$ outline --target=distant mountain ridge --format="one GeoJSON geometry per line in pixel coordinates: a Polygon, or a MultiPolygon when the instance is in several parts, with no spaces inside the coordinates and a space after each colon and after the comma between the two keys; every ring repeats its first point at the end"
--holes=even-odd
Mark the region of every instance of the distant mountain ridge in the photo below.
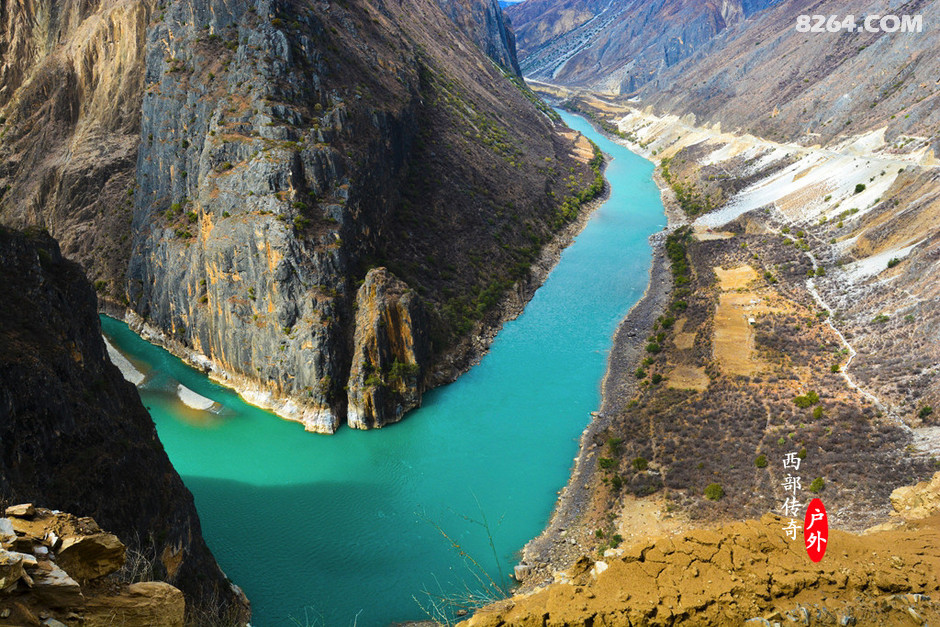
{"type": "Polygon", "coordinates": [[[630,0],[619,2],[609,0],[529,0],[506,10],[514,25],[523,74],[531,78],[571,86],[578,86],[615,94],[628,94],[635,91],[665,69],[692,55],[694,51],[731,26],[774,4],[780,0],[730,0],[697,2],[689,0],[630,0]]]}

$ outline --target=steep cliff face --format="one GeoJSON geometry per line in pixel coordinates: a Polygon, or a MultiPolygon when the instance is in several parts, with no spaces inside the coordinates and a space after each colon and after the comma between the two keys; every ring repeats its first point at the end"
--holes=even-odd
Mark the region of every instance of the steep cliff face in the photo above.
{"type": "Polygon", "coordinates": [[[203,542],[193,501],[162,448],[151,420],[134,388],[108,360],[97,317],[95,295],[77,263],[64,260],[54,240],[44,235],[28,237],[0,230],[0,281],[4,296],[0,304],[0,497],[7,502],[32,502],[94,518],[140,552],[155,556],[154,575],[183,589],[194,610],[219,615],[231,611],[236,615],[246,609],[203,542]]]}
{"type": "Polygon", "coordinates": [[[780,0],[732,0],[700,2],[673,0],[611,2],[607,0],[532,0],[507,9],[517,32],[522,69],[527,77],[565,85],[576,85],[610,93],[630,94],[668,68],[687,58],[712,38],[780,0]]]}
{"type": "Polygon", "coordinates": [[[559,133],[558,123],[514,75],[513,39],[496,3],[486,0],[447,1],[446,14],[435,0],[323,3],[286,0],[215,2],[177,1],[161,4],[104,1],[43,7],[28,1],[0,7],[2,34],[0,169],[0,222],[16,225],[46,225],[62,242],[66,255],[83,262],[107,306],[130,309],[175,351],[195,357],[256,401],[319,431],[333,431],[347,413],[345,389],[354,352],[355,288],[371,267],[386,266],[424,300],[433,347],[428,375],[435,383],[452,379],[466,362],[465,341],[572,214],[561,210],[562,202],[593,181],[591,169],[572,155],[573,141],[559,133]]]}
{"type": "Polygon", "coordinates": [[[430,354],[430,340],[427,334],[426,314],[416,294],[382,267],[370,271],[357,293],[354,352],[349,380],[347,387],[349,400],[347,422],[352,428],[372,428],[400,420],[406,411],[419,405],[430,354]]]}
{"type": "Polygon", "coordinates": [[[524,88],[513,84],[470,43],[431,0],[411,0],[371,9],[364,3],[326,5],[230,3],[221,8],[183,1],[172,4],[149,34],[132,254],[127,287],[133,309],[183,348],[207,359],[240,387],[260,390],[252,399],[269,405],[315,431],[332,432],[349,411],[343,383],[349,378],[355,334],[355,284],[372,266],[385,265],[429,302],[438,355],[471,330],[474,323],[508,285],[522,249],[547,240],[569,180],[561,181],[557,173],[574,166],[574,185],[590,176],[589,169],[571,159],[550,118],[535,110],[524,88]],[[445,285],[438,275],[443,270],[455,277],[445,285]],[[490,255],[484,265],[476,255],[490,255]]]}
{"type": "Polygon", "coordinates": [[[502,9],[497,0],[438,0],[439,5],[455,24],[491,58],[505,68],[521,76],[517,58],[515,36],[510,26],[504,18],[502,9]]]}

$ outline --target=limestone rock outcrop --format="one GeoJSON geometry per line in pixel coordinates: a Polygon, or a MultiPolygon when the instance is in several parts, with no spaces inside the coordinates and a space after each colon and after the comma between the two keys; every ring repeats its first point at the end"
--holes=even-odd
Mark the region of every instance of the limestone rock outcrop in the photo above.
{"type": "Polygon", "coordinates": [[[169,627],[183,627],[185,612],[185,600],[182,591],[164,582],[139,582],[128,584],[120,577],[104,578],[119,571],[125,565],[125,547],[115,536],[101,531],[94,520],[40,508],[35,510],[31,505],[8,508],[8,518],[0,518],[0,527],[14,530],[13,535],[4,535],[0,550],[0,624],[38,624],[41,616],[45,625],[62,624],[81,624],[87,627],[110,625],[159,625],[169,627]]]}
{"type": "Polygon", "coordinates": [[[348,408],[347,423],[354,428],[375,428],[400,420],[406,411],[420,405],[430,353],[430,342],[427,332],[426,314],[417,295],[384,268],[370,270],[357,293],[353,360],[348,385],[348,408]]]}

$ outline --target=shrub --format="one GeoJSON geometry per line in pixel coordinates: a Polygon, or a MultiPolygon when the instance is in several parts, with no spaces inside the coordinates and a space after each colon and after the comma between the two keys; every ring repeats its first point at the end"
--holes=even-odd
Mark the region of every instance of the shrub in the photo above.
{"type": "Polygon", "coordinates": [[[624,483],[623,478],[619,475],[614,475],[611,479],[611,487],[616,491],[620,491],[624,483]]]}
{"type": "Polygon", "coordinates": [[[768,465],[768,461],[765,455],[761,454],[756,458],[754,463],[757,468],[766,468],[768,465]]]}
{"type": "Polygon", "coordinates": [[[815,494],[817,494],[823,490],[825,486],[824,479],[817,477],[810,483],[809,490],[815,494]]]}
{"type": "Polygon", "coordinates": [[[614,468],[615,464],[615,460],[611,458],[602,457],[598,459],[599,466],[603,469],[608,470],[614,468]]]}
{"type": "Polygon", "coordinates": [[[611,536],[610,547],[613,548],[617,548],[623,541],[623,537],[619,534],[614,534],[611,536]]]}
{"type": "Polygon", "coordinates": [[[637,379],[641,379],[645,378],[647,374],[645,370],[642,368],[637,368],[636,372],[635,370],[635,375],[637,379]]]}
{"type": "Polygon", "coordinates": [[[823,409],[821,405],[817,405],[814,409],[812,415],[814,419],[819,419],[823,417],[823,409]]]}
{"type": "Polygon", "coordinates": [[[901,261],[899,258],[893,258],[888,261],[887,268],[892,268],[898,265],[901,261]]]}
{"type": "Polygon", "coordinates": [[[873,323],[878,324],[882,324],[886,322],[890,319],[888,315],[882,314],[877,315],[872,321],[873,323]]]}
{"type": "Polygon", "coordinates": [[[622,446],[623,438],[612,437],[608,439],[607,444],[611,454],[615,456],[620,454],[622,446]]]}
{"type": "Polygon", "coordinates": [[[925,405],[919,410],[918,417],[922,419],[926,418],[932,414],[933,410],[931,406],[925,405]]]}
{"type": "Polygon", "coordinates": [[[655,385],[655,384],[659,384],[663,379],[662,375],[658,373],[654,373],[651,378],[651,382],[655,385]]]}
{"type": "Polygon", "coordinates": [[[647,470],[648,466],[648,461],[643,457],[636,457],[632,462],[632,466],[636,471],[641,472],[647,470]]]}
{"type": "Polygon", "coordinates": [[[725,494],[723,489],[721,485],[716,483],[712,483],[707,486],[704,491],[704,496],[710,500],[717,501],[721,499],[725,494]]]}
{"type": "Polygon", "coordinates": [[[841,368],[839,364],[832,364],[830,368],[831,372],[833,373],[837,373],[839,372],[841,368]]]}
{"type": "Polygon", "coordinates": [[[854,194],[858,194],[866,190],[866,185],[862,183],[860,183],[855,186],[854,194]]]}
{"type": "Polygon", "coordinates": [[[793,401],[799,408],[806,408],[818,404],[820,399],[818,393],[811,391],[804,395],[795,397],[793,401]]]}
{"type": "Polygon", "coordinates": [[[366,378],[364,383],[368,387],[384,387],[385,383],[379,375],[375,374],[371,374],[366,378]]]}
{"type": "Polygon", "coordinates": [[[658,354],[662,349],[659,344],[654,342],[650,342],[650,343],[646,345],[645,350],[650,353],[654,354],[658,354]]]}

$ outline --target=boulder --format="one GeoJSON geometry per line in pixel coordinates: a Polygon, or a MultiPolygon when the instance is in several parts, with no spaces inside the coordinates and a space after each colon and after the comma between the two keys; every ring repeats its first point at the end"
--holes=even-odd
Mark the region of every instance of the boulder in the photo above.
{"type": "Polygon", "coordinates": [[[16,534],[11,521],[6,518],[0,518],[0,542],[6,547],[11,544],[16,540],[16,534]]]}
{"type": "Polygon", "coordinates": [[[912,486],[906,486],[895,489],[890,496],[891,505],[901,518],[908,521],[924,519],[940,510],[940,472],[937,472],[929,482],[922,482],[912,486]]]}
{"type": "Polygon", "coordinates": [[[163,627],[182,627],[184,623],[185,603],[182,592],[171,585],[161,582],[145,582],[129,585],[127,589],[115,594],[90,596],[86,601],[85,610],[85,627],[102,627],[116,625],[159,625],[163,627]]]}
{"type": "Polygon", "coordinates": [[[74,608],[84,604],[84,597],[78,583],[63,570],[51,562],[42,560],[32,572],[33,584],[33,592],[38,600],[50,607],[57,608],[74,608]]]}
{"type": "Polygon", "coordinates": [[[62,539],[60,547],[57,552],[57,562],[70,576],[80,581],[85,581],[99,578],[119,570],[123,566],[125,559],[125,546],[115,535],[108,533],[97,533],[92,535],[82,536],[67,536],[62,539]]]}
{"type": "Polygon", "coordinates": [[[6,508],[5,515],[9,517],[25,518],[29,519],[36,515],[36,511],[32,503],[13,505],[6,508]]]}
{"type": "Polygon", "coordinates": [[[522,563],[515,566],[513,575],[516,581],[521,582],[523,581],[531,575],[533,570],[532,566],[527,564],[522,563]]]}
{"type": "Polygon", "coordinates": [[[24,574],[23,555],[21,554],[0,549],[0,589],[6,589],[13,585],[22,578],[24,574]]]}

